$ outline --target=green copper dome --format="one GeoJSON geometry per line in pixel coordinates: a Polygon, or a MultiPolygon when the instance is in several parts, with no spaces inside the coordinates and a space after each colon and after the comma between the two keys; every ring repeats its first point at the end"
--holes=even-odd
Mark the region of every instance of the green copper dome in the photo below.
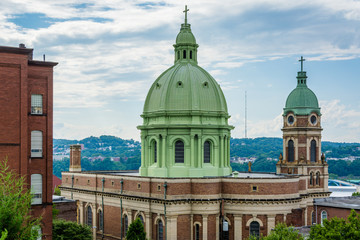
{"type": "Polygon", "coordinates": [[[228,124],[229,117],[225,97],[219,85],[213,77],[197,64],[197,50],[198,46],[187,20],[187,6],[185,6],[185,23],[181,24],[181,28],[174,45],[174,65],[161,74],[152,85],[146,97],[142,116],[143,124],[137,128],[141,130],[141,165],[139,171],[141,176],[178,178],[179,177],[198,177],[229,176],[232,171],[230,164],[230,145],[231,131],[234,127],[228,124]]]}
{"type": "Polygon", "coordinates": [[[163,73],[153,84],[147,96],[144,107],[144,114],[154,112],[160,112],[193,113],[200,112],[222,114],[227,114],[227,107],[225,98],[219,85],[210,74],[193,62],[187,61],[180,61],[163,73]]]}
{"type": "Polygon", "coordinates": [[[296,115],[309,115],[314,112],[320,115],[320,110],[317,98],[313,91],[308,88],[306,84],[306,78],[307,80],[306,72],[302,71],[298,73],[297,78],[298,82],[297,86],[289,95],[286,101],[286,104],[284,110],[284,117],[287,113],[292,112],[296,115]]]}

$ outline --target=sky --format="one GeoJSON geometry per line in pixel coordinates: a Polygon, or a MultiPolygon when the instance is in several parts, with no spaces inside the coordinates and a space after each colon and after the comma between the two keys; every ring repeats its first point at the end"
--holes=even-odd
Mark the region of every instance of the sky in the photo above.
{"type": "Polygon", "coordinates": [[[209,72],[219,83],[226,97],[230,118],[229,123],[234,126],[232,137],[241,138],[245,136],[245,91],[247,96],[247,137],[281,137],[282,113],[288,95],[296,86],[296,76],[300,68],[299,58],[305,57],[304,68],[308,75],[307,86],[317,94],[322,114],[322,141],[351,142],[360,142],[360,1],[356,0],[245,0],[149,1],[95,0],[91,1],[73,0],[52,1],[34,0],[0,0],[0,45],[17,47],[20,42],[34,49],[34,59],[41,61],[46,54],[46,60],[60,63],[54,69],[54,138],[81,139],[91,136],[112,135],[127,139],[140,140],[140,131],[135,127],[142,124],[141,115],[145,98],[151,85],[162,72],[173,65],[174,56],[173,45],[184,19],[184,5],[189,7],[188,19],[198,44],[198,64],[209,72]]]}

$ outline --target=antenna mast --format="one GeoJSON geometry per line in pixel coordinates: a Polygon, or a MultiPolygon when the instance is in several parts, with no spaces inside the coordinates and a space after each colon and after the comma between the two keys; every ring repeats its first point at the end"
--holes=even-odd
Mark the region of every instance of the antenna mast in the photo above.
{"type": "Polygon", "coordinates": [[[247,138],[247,93],[245,90],[245,138],[247,138]]]}

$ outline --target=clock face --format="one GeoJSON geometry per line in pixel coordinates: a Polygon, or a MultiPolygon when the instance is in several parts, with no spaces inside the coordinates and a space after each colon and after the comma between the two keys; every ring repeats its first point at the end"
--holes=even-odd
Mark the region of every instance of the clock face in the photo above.
{"type": "Polygon", "coordinates": [[[316,116],[314,115],[312,115],[310,119],[311,122],[314,126],[316,124],[317,120],[316,116]]]}
{"type": "Polygon", "coordinates": [[[294,116],[291,115],[287,117],[289,118],[287,119],[289,124],[292,125],[294,122],[294,116]]]}

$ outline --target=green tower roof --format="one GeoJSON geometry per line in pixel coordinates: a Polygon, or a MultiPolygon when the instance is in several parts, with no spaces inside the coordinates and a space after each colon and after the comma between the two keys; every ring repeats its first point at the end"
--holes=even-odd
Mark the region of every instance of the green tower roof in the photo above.
{"type": "MultiPolygon", "coordinates": [[[[287,113],[292,112],[296,115],[309,115],[314,112],[321,116],[317,97],[313,91],[308,88],[306,82],[307,77],[305,71],[303,71],[303,67],[301,63],[301,71],[298,72],[297,81],[297,86],[289,95],[286,101],[286,104],[284,110],[284,117],[287,113]]],[[[305,60],[301,56],[301,62],[305,60]]]]}
{"type": "Polygon", "coordinates": [[[216,113],[217,115],[221,114],[228,115],[226,101],[223,93],[219,85],[213,77],[202,68],[197,65],[197,51],[198,45],[193,34],[192,35],[190,24],[187,23],[187,9],[185,9],[185,23],[181,25],[181,29],[176,39],[176,44],[174,44],[175,56],[175,62],[173,66],[168,69],[156,79],[149,91],[145,102],[143,111],[145,115],[152,113],[158,112],[162,113],[166,112],[185,113],[202,113],[211,114],[216,113]]]}

